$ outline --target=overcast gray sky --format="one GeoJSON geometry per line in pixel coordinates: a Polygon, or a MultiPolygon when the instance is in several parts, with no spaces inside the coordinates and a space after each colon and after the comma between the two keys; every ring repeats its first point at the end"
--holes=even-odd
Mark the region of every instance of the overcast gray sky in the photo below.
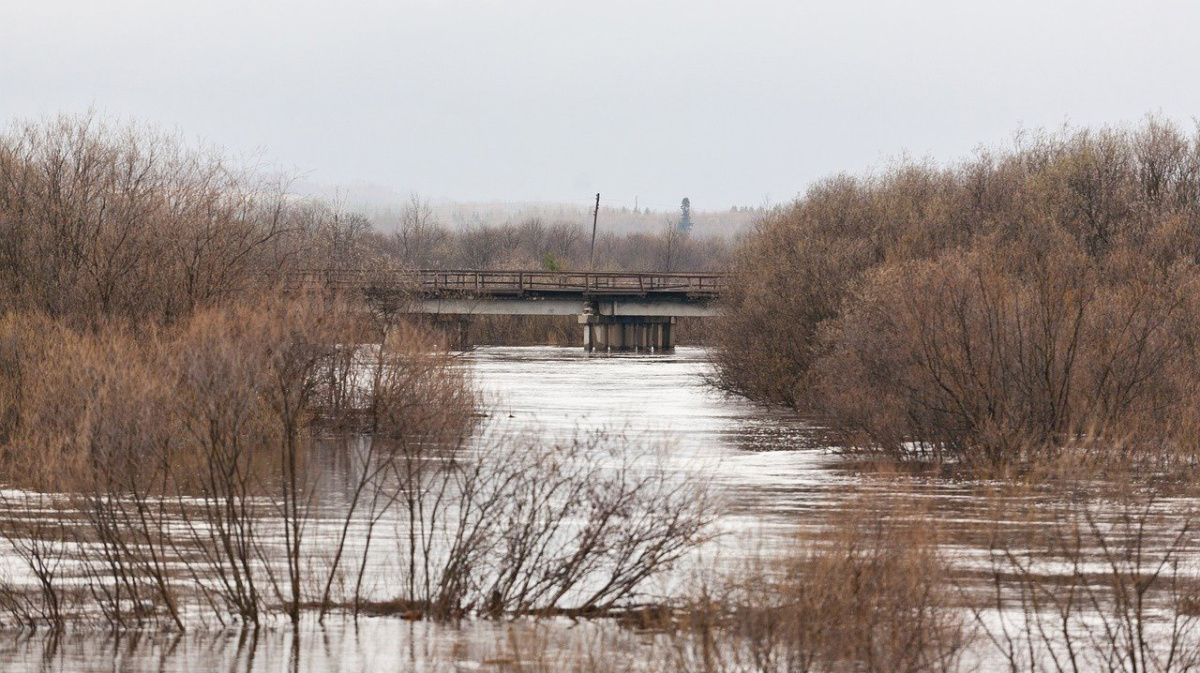
{"type": "Polygon", "coordinates": [[[980,144],[1002,143],[1019,127],[1135,122],[1152,111],[1190,125],[1200,112],[1200,1],[1027,0],[976,2],[970,0],[666,1],[266,0],[0,0],[0,117],[6,119],[95,109],[107,115],[143,120],[224,146],[236,154],[264,151],[271,160],[325,184],[371,184],[439,199],[585,202],[598,190],[608,202],[671,207],[688,195],[698,210],[785,200],[830,172],[864,170],[902,152],[939,159],[959,159],[980,144]]]}

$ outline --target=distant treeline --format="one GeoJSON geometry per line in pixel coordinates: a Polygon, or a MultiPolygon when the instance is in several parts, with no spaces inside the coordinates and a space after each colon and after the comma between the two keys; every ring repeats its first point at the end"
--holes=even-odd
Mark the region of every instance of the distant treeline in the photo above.
{"type": "MultiPolygon", "coordinates": [[[[674,271],[722,269],[729,263],[733,237],[689,235],[664,222],[655,232],[621,235],[601,230],[592,253],[590,224],[532,217],[495,226],[458,227],[443,222],[429,202],[414,195],[401,209],[378,214],[382,228],[364,215],[321,200],[299,197],[289,192],[287,178],[239,165],[213,149],[192,147],[178,136],[87,115],[18,123],[0,135],[0,310],[34,311],[81,325],[116,319],[142,325],[175,323],[201,308],[274,290],[288,272],[299,269],[376,267],[674,271]]],[[[506,330],[523,338],[555,341],[565,326],[547,324],[538,329],[506,330]]]]}
{"type": "Polygon", "coordinates": [[[1010,149],[982,151],[970,160],[948,166],[906,161],[869,176],[832,176],[762,221],[736,256],[736,285],[717,330],[720,383],[755,398],[819,414],[842,443],[905,458],[957,459],[1002,465],[1069,448],[1133,460],[1194,459],[1200,446],[1200,268],[1200,135],[1154,117],[1135,127],[1019,133],[1010,149]]]}
{"type": "MultiPolygon", "coordinates": [[[[551,222],[566,222],[590,230],[595,202],[577,203],[469,203],[428,200],[428,206],[444,226],[457,230],[500,225],[509,222],[519,222],[534,219],[551,222]]],[[[611,204],[606,197],[602,197],[598,220],[600,233],[626,234],[655,232],[667,226],[679,225],[682,215],[680,201],[670,205],[656,204],[655,209],[611,204]]],[[[698,207],[690,211],[694,235],[732,237],[746,233],[759,216],[768,210],[768,206],[735,206],[725,209],[714,210],[698,207]]],[[[356,208],[350,199],[351,207],[367,215],[381,232],[390,233],[398,227],[412,201],[412,194],[402,202],[394,198],[383,205],[369,204],[356,208]]]]}
{"type": "Polygon", "coordinates": [[[515,269],[580,270],[592,267],[602,270],[673,271],[716,270],[729,264],[733,237],[689,235],[666,222],[650,233],[615,234],[602,228],[597,236],[593,260],[591,245],[591,225],[563,219],[548,220],[535,216],[491,226],[477,225],[464,228],[445,224],[429,202],[414,194],[402,209],[390,212],[380,220],[380,230],[361,240],[361,253],[373,263],[398,265],[412,268],[515,269]]]}

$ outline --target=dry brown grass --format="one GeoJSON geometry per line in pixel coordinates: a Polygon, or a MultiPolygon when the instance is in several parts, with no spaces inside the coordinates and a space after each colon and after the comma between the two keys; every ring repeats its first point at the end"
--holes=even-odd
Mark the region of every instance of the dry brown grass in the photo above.
{"type": "Polygon", "coordinates": [[[840,670],[873,671],[955,671],[970,633],[955,600],[935,526],[921,506],[903,499],[874,499],[863,496],[833,517],[816,537],[798,541],[784,553],[752,564],[727,579],[704,584],[680,622],[674,641],[673,669],[692,671],[755,671],[765,673],[840,670]]]}

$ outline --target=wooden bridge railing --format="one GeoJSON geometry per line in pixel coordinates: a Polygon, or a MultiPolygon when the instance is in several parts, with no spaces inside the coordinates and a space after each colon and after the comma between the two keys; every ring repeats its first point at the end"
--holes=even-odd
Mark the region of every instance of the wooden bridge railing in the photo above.
{"type": "Polygon", "coordinates": [[[671,295],[693,298],[717,298],[726,286],[728,275],[719,273],[654,273],[566,272],[531,270],[504,271],[482,270],[454,270],[324,269],[295,272],[288,277],[287,285],[291,289],[309,288],[374,290],[434,294],[455,294],[517,296],[533,293],[540,294],[626,295],[631,296],[671,295]]]}

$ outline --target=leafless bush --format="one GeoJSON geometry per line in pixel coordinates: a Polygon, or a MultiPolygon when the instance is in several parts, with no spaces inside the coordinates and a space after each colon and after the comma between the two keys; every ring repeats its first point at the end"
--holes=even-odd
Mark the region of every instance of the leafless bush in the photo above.
{"type": "Polygon", "coordinates": [[[718,320],[714,332],[718,348],[718,385],[747,394],[758,400],[803,407],[806,389],[811,385],[810,368],[817,354],[817,329],[822,322],[835,316],[850,282],[877,259],[878,252],[869,237],[870,214],[853,212],[842,202],[851,201],[859,188],[846,178],[827,182],[812,191],[815,212],[800,211],[770,213],[756,228],[749,240],[739,249],[735,258],[733,281],[727,295],[722,297],[726,317],[718,320]],[[798,236],[795,228],[803,228],[803,234],[798,236]]]}
{"type": "Polygon", "coordinates": [[[1009,671],[1049,671],[1162,672],[1195,670],[1200,664],[1200,639],[1195,608],[1194,512],[1177,502],[1159,502],[1158,497],[1124,488],[1100,495],[1048,502],[1017,493],[996,497],[997,521],[983,573],[990,587],[971,602],[973,614],[991,646],[1009,671]]]}
{"type": "Polygon", "coordinates": [[[81,598],[67,580],[75,538],[73,527],[55,515],[65,506],[61,498],[42,493],[6,494],[2,500],[6,515],[0,525],[5,541],[32,581],[28,582],[14,573],[0,580],[0,606],[12,621],[8,625],[32,630],[43,627],[59,630],[74,617],[81,598]]]}
{"type": "Polygon", "coordinates": [[[716,328],[718,384],[756,398],[820,414],[843,442],[905,458],[964,458],[988,465],[1027,460],[1036,452],[1069,448],[1153,462],[1194,462],[1196,403],[1194,291],[1198,256],[1200,139],[1152,117],[1139,128],[1020,134],[1011,150],[982,152],[973,160],[945,168],[902,161],[871,177],[830,179],[764,221],[738,253],[734,286],[716,328]]]}
{"type": "Polygon", "coordinates": [[[1157,276],[1149,268],[1120,279],[1103,278],[1083,260],[1064,254],[1040,257],[1024,248],[1004,247],[881,269],[867,278],[844,317],[827,325],[828,352],[816,366],[822,403],[850,445],[881,449],[898,458],[955,458],[989,466],[1020,461],[1065,448],[1119,455],[1122,460],[1164,457],[1164,448],[1180,447],[1191,439],[1175,432],[1182,427],[1173,419],[1193,413],[1197,388],[1176,373],[1195,362],[1180,332],[1191,327],[1189,294],[1197,281],[1189,267],[1157,276]]]}
{"type": "Polygon", "coordinates": [[[636,599],[646,583],[705,540],[713,510],[702,485],[664,469],[645,451],[636,450],[623,439],[602,433],[549,447],[495,429],[479,450],[451,454],[428,447],[405,446],[394,462],[392,489],[399,510],[397,544],[401,575],[398,593],[402,603],[434,617],[568,614],[597,616],[636,599]]]}
{"type": "Polygon", "coordinates": [[[674,636],[676,669],[692,671],[760,671],[764,673],[839,670],[884,671],[956,671],[970,633],[953,599],[946,562],[934,531],[921,508],[897,502],[888,504],[861,497],[844,512],[835,516],[816,539],[798,542],[781,554],[752,565],[726,580],[706,585],[680,621],[682,629],[674,636]]]}
{"type": "Polygon", "coordinates": [[[359,261],[363,250],[359,244],[367,224],[363,218],[322,204],[291,199],[285,192],[286,181],[234,165],[212,148],[193,148],[175,136],[132,125],[113,124],[93,114],[16,124],[0,137],[0,307],[33,310],[93,326],[106,319],[124,319],[135,323],[176,321],[194,310],[272,286],[289,269],[307,265],[342,265],[359,261]]]}

